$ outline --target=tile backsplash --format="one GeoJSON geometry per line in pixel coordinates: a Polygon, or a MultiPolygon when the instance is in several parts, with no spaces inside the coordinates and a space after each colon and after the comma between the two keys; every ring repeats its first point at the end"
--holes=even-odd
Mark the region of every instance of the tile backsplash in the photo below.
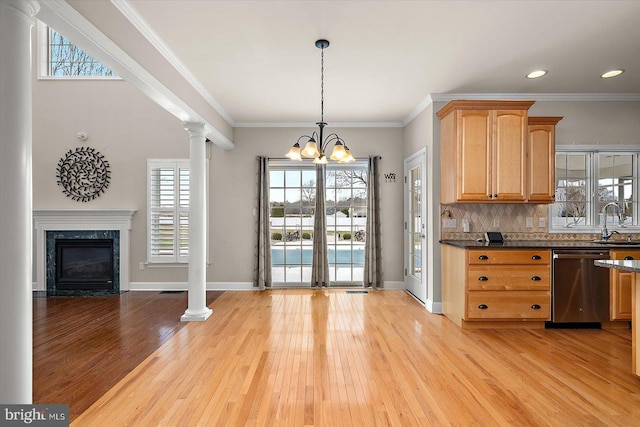
{"type": "Polygon", "coordinates": [[[499,231],[503,233],[503,237],[508,240],[586,240],[598,238],[598,234],[548,233],[548,205],[516,204],[451,204],[440,206],[441,220],[441,240],[474,240],[482,237],[486,231],[499,231]],[[463,224],[467,220],[469,224],[469,232],[464,232],[463,224]],[[455,227],[444,227],[452,225],[447,219],[455,219],[455,227]]]}

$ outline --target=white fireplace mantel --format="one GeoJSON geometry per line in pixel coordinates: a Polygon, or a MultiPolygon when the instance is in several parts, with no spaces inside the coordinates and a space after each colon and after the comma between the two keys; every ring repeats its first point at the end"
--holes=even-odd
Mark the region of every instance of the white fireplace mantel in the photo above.
{"type": "Polygon", "coordinates": [[[107,209],[103,210],[33,210],[33,215],[35,239],[35,253],[36,279],[32,290],[46,291],[46,231],[87,230],[116,230],[120,232],[120,291],[129,291],[130,251],[130,231],[132,227],[132,218],[136,211],[132,209],[107,209]]]}

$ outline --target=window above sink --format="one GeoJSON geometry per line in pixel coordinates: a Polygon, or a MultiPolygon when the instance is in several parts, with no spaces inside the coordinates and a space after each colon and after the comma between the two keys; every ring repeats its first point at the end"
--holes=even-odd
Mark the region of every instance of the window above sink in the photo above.
{"type": "Polygon", "coordinates": [[[555,203],[549,206],[549,231],[553,233],[600,233],[605,224],[609,231],[617,231],[621,234],[640,233],[640,220],[638,214],[638,168],[640,151],[631,150],[627,147],[607,147],[606,151],[599,147],[566,147],[558,146],[556,150],[556,182],[555,203]],[[621,209],[608,209],[605,215],[602,207],[614,201],[621,209]]]}

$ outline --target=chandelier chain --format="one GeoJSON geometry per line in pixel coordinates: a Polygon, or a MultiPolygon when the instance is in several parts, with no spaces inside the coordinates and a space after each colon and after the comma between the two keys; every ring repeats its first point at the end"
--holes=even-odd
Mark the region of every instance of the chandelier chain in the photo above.
{"type": "Polygon", "coordinates": [[[324,122],[324,46],[321,50],[321,122],[324,122]]]}

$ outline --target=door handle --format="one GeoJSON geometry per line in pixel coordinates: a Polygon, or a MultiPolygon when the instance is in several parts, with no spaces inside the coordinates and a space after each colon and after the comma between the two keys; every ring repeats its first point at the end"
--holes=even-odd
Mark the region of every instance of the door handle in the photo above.
{"type": "Polygon", "coordinates": [[[488,309],[488,305],[484,304],[480,304],[478,307],[478,309],[484,310],[488,309]]]}
{"type": "Polygon", "coordinates": [[[480,281],[488,281],[489,279],[485,276],[481,276],[477,279],[480,281]]]}
{"type": "Polygon", "coordinates": [[[541,279],[542,278],[538,276],[534,276],[530,279],[533,281],[540,281],[541,279]]]}
{"type": "Polygon", "coordinates": [[[541,309],[541,306],[538,304],[533,304],[531,307],[531,309],[537,310],[541,309]]]}
{"type": "Polygon", "coordinates": [[[481,255],[477,258],[480,260],[487,260],[490,258],[486,255],[481,255]]]}
{"type": "Polygon", "coordinates": [[[534,255],[530,258],[533,260],[541,260],[541,256],[537,255],[534,255]]]}

